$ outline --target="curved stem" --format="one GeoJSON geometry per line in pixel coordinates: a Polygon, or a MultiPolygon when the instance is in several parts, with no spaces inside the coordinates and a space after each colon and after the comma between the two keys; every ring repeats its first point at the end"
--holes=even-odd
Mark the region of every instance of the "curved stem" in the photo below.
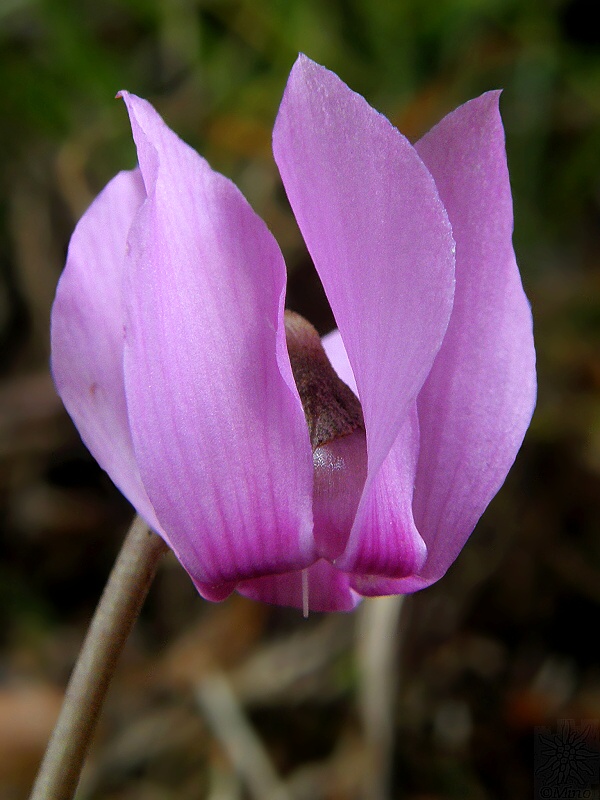
{"type": "Polygon", "coordinates": [[[29,800],[68,800],[73,797],[101,708],[118,659],[143,604],[161,556],[168,548],[159,536],[149,530],[145,522],[137,517],[129,530],[98,605],[67,688],[63,705],[29,800]]]}
{"type": "Polygon", "coordinates": [[[405,597],[400,595],[366,599],[360,608],[357,630],[358,647],[357,658],[360,678],[359,691],[360,709],[364,727],[367,759],[364,775],[364,797],[370,800],[387,800],[390,796],[390,784],[394,736],[394,713],[398,682],[398,655],[399,639],[398,624],[405,597]]]}

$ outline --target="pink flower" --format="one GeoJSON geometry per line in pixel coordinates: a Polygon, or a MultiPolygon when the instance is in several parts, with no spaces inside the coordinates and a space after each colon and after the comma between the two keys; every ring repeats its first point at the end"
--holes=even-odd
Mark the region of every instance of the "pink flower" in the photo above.
{"type": "MultiPolygon", "coordinates": [[[[528,426],[536,399],[531,311],[521,284],[512,246],[512,205],[497,92],[490,92],[456,109],[413,147],[391,124],[330,72],[301,55],[291,72],[273,133],[274,153],[289,200],[332,307],[339,328],[322,342],[336,371],[358,395],[364,417],[346,437],[312,442],[288,355],[284,322],[285,264],[274,238],[234,185],[181,141],[145,101],[124,92],[140,167],[117,175],[91,204],[73,234],[52,314],[52,368],[58,391],[90,451],[147,522],[168,542],[204,597],[218,601],[233,591],[271,602],[302,607],[303,592],[313,610],[348,610],[364,595],[407,593],[427,586],[443,576],[505,478],[528,426]]],[[[311,336],[292,320],[291,340],[311,336]]]]}

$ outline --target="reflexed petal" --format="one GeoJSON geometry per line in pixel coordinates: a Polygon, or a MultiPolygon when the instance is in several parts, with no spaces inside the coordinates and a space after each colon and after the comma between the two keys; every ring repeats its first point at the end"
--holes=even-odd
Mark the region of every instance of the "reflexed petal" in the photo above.
{"type": "Polygon", "coordinates": [[[130,434],[123,379],[123,315],[122,286],[126,239],[132,220],[146,197],[139,170],[119,173],[97,197],[78,223],[71,240],[65,269],[59,282],[52,312],[52,371],[58,392],[89,450],[119,488],[151,526],[161,532],[139,475],[130,434]]]}
{"type": "Polygon", "coordinates": [[[450,225],[433,179],[413,147],[394,127],[332,73],[301,55],[291,72],[274,130],[273,149],[291,205],[327,294],[354,374],[365,418],[370,472],[347,551],[336,563],[346,571],[382,570],[393,577],[408,574],[422,563],[424,548],[411,514],[415,456],[413,444],[408,455],[391,456],[384,475],[377,474],[406,422],[444,337],[453,302],[454,280],[454,246],[450,225]]]}
{"type": "Polygon", "coordinates": [[[433,180],[411,144],[392,125],[332,73],[301,55],[291,72],[274,129],[273,142],[274,153],[290,203],[327,294],[355,376],[365,418],[371,468],[376,468],[383,461],[420,389],[443,339],[453,302],[454,270],[453,242],[450,226],[433,180]]]}
{"type": "Polygon", "coordinates": [[[315,560],[311,511],[312,457],[306,424],[287,355],[283,323],[284,263],[276,242],[236,188],[172,133],[148,103],[125,93],[148,200],[134,222],[129,239],[130,255],[126,263],[127,283],[125,381],[134,445],[143,481],[178,556],[198,584],[219,586],[242,578],[303,567],[315,560]]]}
{"type": "Polygon", "coordinates": [[[336,329],[323,337],[321,343],[331,363],[337,374],[352,390],[358,397],[358,392],[355,380],[345,347],[342,340],[340,332],[336,329]]]}
{"type": "Polygon", "coordinates": [[[236,588],[236,581],[232,581],[215,584],[205,583],[197,580],[192,576],[193,583],[200,594],[206,599],[212,602],[221,602],[227,598],[236,588]]]}
{"type": "MultiPolygon", "coordinates": [[[[339,571],[328,562],[321,559],[306,570],[305,583],[308,593],[308,609],[313,612],[350,611],[359,603],[361,598],[352,589],[349,584],[349,576],[339,571]]],[[[238,592],[252,599],[283,606],[303,608],[303,580],[301,570],[287,574],[267,576],[253,580],[240,583],[237,588],[238,592]]]]}
{"type": "Polygon", "coordinates": [[[363,597],[376,597],[390,595],[405,594],[422,587],[415,586],[414,590],[406,587],[410,585],[413,578],[395,579],[378,576],[364,575],[356,574],[351,576],[351,587],[363,597]]]}
{"type": "Polygon", "coordinates": [[[429,556],[420,577],[404,583],[403,592],[424,587],[441,577],[458,554],[483,511],[502,484],[520,446],[535,404],[535,358],[530,307],[523,290],[512,246],[513,214],[502,127],[498,109],[498,93],[489,93],[455,110],[419,142],[416,148],[434,176],[451,221],[456,242],[456,301],[446,337],[418,401],[421,443],[414,502],[416,523],[428,546],[429,556]]]}
{"type": "Polygon", "coordinates": [[[412,500],[419,445],[419,431],[415,405],[379,470],[369,475],[353,527],[344,554],[334,562],[339,569],[364,576],[384,576],[388,578],[397,578],[412,574],[421,569],[426,557],[426,547],[413,518],[412,500]]]}

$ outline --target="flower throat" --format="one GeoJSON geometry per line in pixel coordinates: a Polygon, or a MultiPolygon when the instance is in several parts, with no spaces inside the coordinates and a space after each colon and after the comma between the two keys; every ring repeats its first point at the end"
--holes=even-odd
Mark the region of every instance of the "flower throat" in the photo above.
{"type": "Polygon", "coordinates": [[[364,430],[364,421],[360,402],[349,387],[337,376],[322,346],[320,338],[315,328],[299,314],[286,310],[284,316],[286,339],[293,375],[300,397],[307,423],[313,452],[319,447],[351,433],[358,429],[364,430]]]}
{"type": "MultiPolygon", "coordinates": [[[[344,550],[353,524],[367,474],[367,459],[366,438],[362,409],[359,401],[352,391],[336,374],[323,348],[317,331],[303,317],[293,312],[285,311],[286,340],[293,374],[301,400],[309,432],[313,455],[313,507],[314,537],[320,557],[332,563],[344,550]]],[[[304,569],[301,576],[302,605],[304,616],[308,616],[309,602],[309,569],[304,569]]]]}

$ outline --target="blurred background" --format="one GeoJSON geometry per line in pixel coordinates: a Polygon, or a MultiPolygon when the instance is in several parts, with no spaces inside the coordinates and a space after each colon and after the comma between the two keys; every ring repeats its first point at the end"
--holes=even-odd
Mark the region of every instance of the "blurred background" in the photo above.
{"type": "Polygon", "coordinates": [[[289,305],[314,321],[322,333],[334,324],[288,207],[270,151],[271,130],[288,73],[299,50],[335,71],[414,140],[457,105],[488,89],[503,88],[502,105],[515,206],[515,248],[534,313],[539,364],[539,402],[532,426],[510,477],[451,571],[438,585],[398,603],[366,602],[357,614],[303,618],[295,611],[265,607],[234,597],[219,606],[202,601],[175,560],[165,559],[115,678],[78,796],[92,800],[249,799],[524,798],[533,796],[535,729],[565,719],[596,720],[600,718],[598,635],[600,576],[600,29],[594,21],[595,0],[167,0],[0,0],[0,800],[25,799],[52,726],[70,670],[132,512],[83,447],[53,390],[48,371],[50,306],[74,224],[97,192],[118,171],[136,163],[124,106],[113,98],[122,87],[148,98],[178,133],[238,184],[283,247],[290,274],[289,305]]]}

